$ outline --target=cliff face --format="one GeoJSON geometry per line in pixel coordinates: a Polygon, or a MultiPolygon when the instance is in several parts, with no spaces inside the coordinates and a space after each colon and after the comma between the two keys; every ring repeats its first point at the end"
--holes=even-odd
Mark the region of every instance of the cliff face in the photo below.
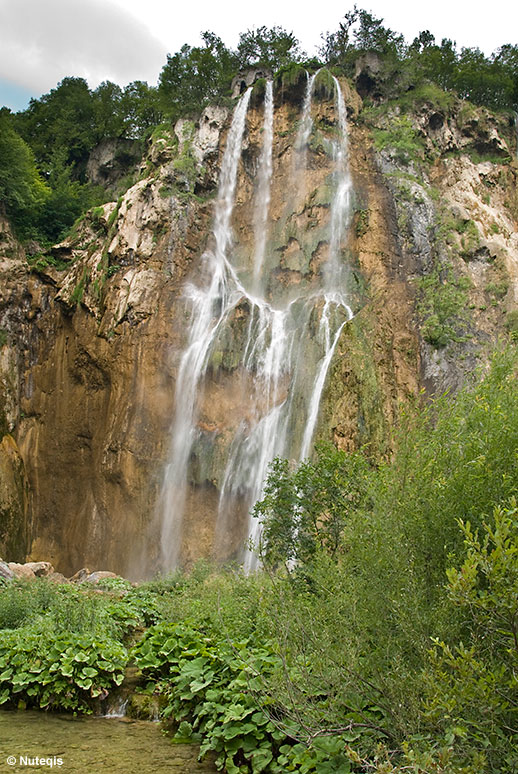
{"type": "MultiPolygon", "coordinates": [[[[0,466],[0,554],[9,559],[46,559],[66,575],[88,564],[131,575],[152,570],[157,553],[156,507],[169,450],[177,375],[189,325],[181,293],[186,280],[199,284],[203,252],[210,246],[215,194],[231,116],[226,108],[206,108],[197,124],[181,120],[172,132],[155,133],[140,169],[140,178],[118,202],[90,211],[67,240],[30,264],[2,223],[0,303],[0,384],[2,395],[0,466]]],[[[341,251],[350,264],[352,320],[344,326],[333,358],[321,404],[317,434],[348,450],[369,442],[374,455],[390,454],[391,432],[402,405],[423,387],[430,393],[458,387],[503,331],[514,330],[518,297],[517,174],[511,127],[481,111],[453,105],[441,111],[426,101],[408,116],[389,111],[367,114],[356,91],[342,83],[349,119],[348,153],[354,192],[353,218],[341,251]],[[414,142],[410,155],[390,133],[394,125],[414,142]]],[[[279,297],[318,275],[327,250],[333,158],[327,149],[339,126],[333,94],[322,90],[313,97],[313,127],[304,175],[294,191],[293,158],[304,85],[276,93],[268,255],[276,257],[269,269],[270,295],[279,297]]],[[[250,312],[246,304],[236,307],[231,331],[207,374],[198,417],[199,445],[215,441],[208,464],[198,449],[188,488],[183,557],[189,561],[214,551],[217,507],[224,469],[222,460],[236,426],[251,410],[243,396],[252,392],[234,355],[250,312]]],[[[263,99],[256,89],[248,111],[232,219],[236,251],[253,254],[253,198],[263,137],[263,99]]],[[[246,514],[238,511],[218,549],[220,556],[235,556],[246,535],[246,514]]]]}

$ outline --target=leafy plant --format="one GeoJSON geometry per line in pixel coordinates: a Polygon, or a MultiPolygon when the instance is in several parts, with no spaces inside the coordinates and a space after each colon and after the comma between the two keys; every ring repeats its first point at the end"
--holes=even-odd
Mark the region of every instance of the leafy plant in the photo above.
{"type": "Polygon", "coordinates": [[[271,465],[263,497],[254,507],[254,515],[263,525],[262,559],[268,566],[287,565],[295,561],[306,564],[322,550],[334,558],[340,551],[343,530],[349,511],[359,508],[367,496],[367,484],[369,477],[369,465],[363,454],[345,454],[330,444],[323,444],[318,447],[316,461],[304,461],[295,470],[291,470],[287,460],[276,459],[271,465]]]}
{"type": "Polygon", "coordinates": [[[508,772],[518,766],[518,730],[515,723],[518,710],[518,683],[516,677],[518,661],[518,511],[516,500],[512,499],[506,508],[496,507],[492,519],[483,524],[483,536],[468,522],[458,521],[464,537],[466,555],[462,567],[448,569],[448,591],[451,602],[462,610],[466,618],[467,641],[450,644],[437,640],[431,655],[431,664],[426,676],[428,691],[426,706],[426,717],[440,726],[446,738],[455,743],[466,759],[475,751],[482,752],[495,771],[503,765],[508,772]]]}
{"type": "Polygon", "coordinates": [[[54,633],[44,628],[18,628],[10,632],[4,632],[0,644],[0,704],[15,703],[22,699],[30,706],[45,708],[92,712],[94,700],[105,697],[109,691],[122,682],[128,654],[122,645],[110,639],[99,637],[94,640],[84,635],[54,633]]]}
{"type": "Polygon", "coordinates": [[[211,750],[217,753],[216,766],[232,774],[240,772],[283,772],[282,768],[273,763],[275,754],[281,742],[285,741],[285,734],[277,729],[267,714],[258,707],[253,691],[262,688],[262,681],[280,665],[279,658],[265,648],[246,648],[244,644],[231,645],[225,642],[217,642],[190,626],[188,622],[173,624],[161,624],[149,630],[133,652],[137,664],[144,674],[158,681],[159,688],[167,698],[167,705],[163,713],[164,717],[172,717],[178,725],[177,735],[181,738],[192,737],[201,741],[200,756],[211,750]]]}
{"type": "Polygon", "coordinates": [[[386,150],[399,162],[406,165],[423,158],[424,150],[422,142],[413,126],[409,117],[405,115],[392,118],[388,128],[376,128],[373,130],[375,147],[379,150],[386,150]]]}
{"type": "Polygon", "coordinates": [[[418,282],[420,297],[418,304],[418,310],[422,320],[421,330],[424,340],[438,348],[445,347],[451,342],[459,339],[459,330],[463,323],[468,290],[471,282],[466,278],[456,278],[451,268],[447,267],[442,270],[436,269],[430,274],[422,278],[418,282]]]}

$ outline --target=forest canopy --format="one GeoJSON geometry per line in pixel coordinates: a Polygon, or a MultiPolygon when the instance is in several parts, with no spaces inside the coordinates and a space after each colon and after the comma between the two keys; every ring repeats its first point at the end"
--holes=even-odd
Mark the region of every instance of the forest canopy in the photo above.
{"type": "Polygon", "coordinates": [[[236,50],[230,49],[214,32],[206,31],[201,34],[201,46],[183,45],[178,52],[168,56],[155,87],[137,80],[123,88],[107,80],[92,90],[82,77],[66,77],[52,90],[38,99],[32,99],[27,109],[15,114],[4,108],[0,111],[4,151],[0,157],[1,206],[21,238],[36,238],[47,244],[62,238],[74,221],[85,209],[113,198],[113,194],[94,187],[88,179],[87,164],[93,150],[104,140],[145,142],[157,125],[184,117],[195,117],[206,104],[230,101],[232,79],[241,69],[264,68],[273,74],[302,66],[310,72],[322,66],[330,67],[335,75],[354,78],[357,59],[370,52],[380,56],[391,92],[376,94],[376,100],[394,98],[394,88],[404,94],[430,82],[476,104],[496,110],[513,111],[518,110],[518,45],[506,44],[487,57],[478,47],[457,48],[455,43],[445,37],[439,42],[425,29],[410,43],[369,12],[355,6],[344,17],[337,30],[323,33],[318,57],[309,60],[293,33],[278,26],[270,28],[263,26],[241,33],[236,50]]]}

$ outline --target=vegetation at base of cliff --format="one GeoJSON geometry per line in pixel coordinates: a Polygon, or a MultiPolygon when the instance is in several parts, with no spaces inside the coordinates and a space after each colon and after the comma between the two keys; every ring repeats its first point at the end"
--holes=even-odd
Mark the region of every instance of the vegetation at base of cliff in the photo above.
{"type": "Polygon", "coordinates": [[[518,765],[517,599],[518,573],[518,355],[513,347],[497,352],[488,371],[453,400],[445,395],[423,409],[410,410],[402,421],[394,460],[376,465],[360,452],[347,454],[323,445],[314,459],[294,467],[281,459],[273,463],[263,499],[255,508],[263,524],[262,571],[245,577],[239,568],[217,569],[205,563],[137,586],[118,578],[105,580],[94,591],[87,583],[63,585],[44,579],[5,582],[0,588],[0,704],[94,711],[105,694],[119,685],[126,664],[134,661],[141,673],[141,691],[162,696],[162,718],[178,741],[192,740],[217,754],[217,767],[232,774],[293,772],[491,774],[514,771],[518,765]]]}

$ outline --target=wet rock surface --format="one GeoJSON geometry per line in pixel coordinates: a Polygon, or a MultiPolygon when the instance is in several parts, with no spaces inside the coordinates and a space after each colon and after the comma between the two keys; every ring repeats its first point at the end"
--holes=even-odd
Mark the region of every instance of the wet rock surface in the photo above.
{"type": "MultiPolygon", "coordinates": [[[[156,555],[155,509],[168,452],[177,373],[190,313],[180,300],[186,280],[200,282],[201,257],[212,241],[213,198],[231,116],[225,108],[206,108],[198,122],[184,123],[152,142],[140,168],[141,178],[117,201],[89,213],[66,240],[51,251],[60,268],[40,260],[29,267],[23,250],[0,218],[0,554],[13,563],[43,559],[69,578],[80,567],[106,568],[122,575],[141,575],[143,553],[150,555],[151,572],[156,555]]],[[[393,151],[374,149],[370,132],[357,117],[362,105],[356,90],[342,84],[350,122],[349,152],[355,202],[345,254],[350,264],[354,318],[341,335],[321,405],[318,434],[349,450],[367,442],[377,455],[390,454],[391,430],[403,404],[425,387],[428,395],[459,387],[505,327],[518,302],[518,268],[516,164],[502,164],[510,150],[501,122],[485,112],[422,105],[410,119],[433,163],[402,163],[393,151]],[[422,282],[436,273],[445,288],[449,277],[466,282],[464,310],[451,323],[453,339],[441,347],[431,342],[422,282]]],[[[329,215],[332,168],[325,140],[337,127],[333,98],[319,97],[303,186],[308,195],[299,201],[292,191],[293,151],[305,77],[294,92],[276,93],[273,162],[275,182],[271,192],[271,253],[279,261],[269,289],[278,300],[318,275],[328,249],[324,227],[329,215]]],[[[212,463],[195,465],[185,525],[188,561],[211,552],[223,459],[238,412],[248,417],[242,397],[254,389],[237,366],[237,353],[251,311],[245,303],[237,307],[230,331],[215,355],[200,405],[198,455],[202,461],[204,442],[216,433],[218,441],[212,463]]],[[[253,253],[253,193],[262,144],[263,102],[255,99],[248,114],[232,224],[241,250],[253,253]]],[[[237,513],[222,551],[233,556],[243,539],[243,513],[237,513]]],[[[357,72],[376,80],[376,62],[369,62],[357,72]]]]}

